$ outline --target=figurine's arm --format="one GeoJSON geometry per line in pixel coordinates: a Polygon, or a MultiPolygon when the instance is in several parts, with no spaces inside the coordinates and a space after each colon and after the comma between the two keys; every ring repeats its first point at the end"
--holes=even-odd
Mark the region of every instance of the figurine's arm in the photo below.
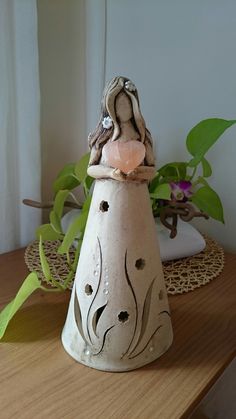
{"type": "Polygon", "coordinates": [[[116,180],[122,181],[126,180],[126,175],[118,169],[117,169],[99,164],[100,165],[95,165],[89,166],[87,171],[88,175],[94,178],[110,178],[116,180]]]}
{"type": "Polygon", "coordinates": [[[91,165],[93,166],[89,166],[87,171],[88,175],[94,178],[109,178],[120,181],[150,181],[155,175],[155,171],[156,173],[155,167],[147,166],[141,166],[137,167],[134,171],[132,171],[127,174],[123,173],[121,170],[101,165],[91,165]]]}
{"type": "Polygon", "coordinates": [[[126,178],[128,179],[126,180],[144,180],[149,181],[155,176],[156,170],[154,166],[138,166],[135,170],[128,173],[126,178]]]}

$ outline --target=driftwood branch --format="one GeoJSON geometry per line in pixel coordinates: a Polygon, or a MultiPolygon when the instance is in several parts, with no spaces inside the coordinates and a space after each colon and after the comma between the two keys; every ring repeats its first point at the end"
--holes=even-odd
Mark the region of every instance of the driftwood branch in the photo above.
{"type": "Polygon", "coordinates": [[[170,238],[174,238],[177,234],[177,230],[178,216],[184,221],[187,222],[192,220],[193,218],[198,217],[203,217],[208,220],[209,216],[205,213],[200,211],[196,211],[192,204],[188,203],[181,203],[173,201],[171,201],[169,205],[170,206],[163,207],[160,212],[160,220],[164,226],[170,230],[170,238]],[[172,223],[171,223],[166,219],[171,218],[172,218],[172,223]]]}
{"type": "MultiPolygon", "coordinates": [[[[42,209],[50,209],[53,207],[54,203],[54,201],[44,202],[40,202],[28,199],[24,199],[22,202],[24,203],[22,204],[32,207],[42,209]]],[[[82,207],[82,205],[69,201],[65,201],[64,206],[70,208],[81,209],[82,207]]]]}

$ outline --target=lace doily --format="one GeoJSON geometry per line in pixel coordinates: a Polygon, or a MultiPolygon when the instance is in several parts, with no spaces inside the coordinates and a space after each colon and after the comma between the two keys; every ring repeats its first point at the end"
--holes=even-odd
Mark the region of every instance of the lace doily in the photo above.
{"type": "Polygon", "coordinates": [[[174,295],[188,292],[207,284],[219,275],[223,269],[224,265],[224,252],[221,246],[214,240],[206,236],[204,236],[206,242],[206,246],[204,250],[196,255],[176,260],[163,263],[163,268],[166,285],[168,294],[174,295]]]}
{"type": "MultiPolygon", "coordinates": [[[[218,276],[223,269],[224,265],[224,251],[216,241],[210,238],[205,236],[206,244],[206,248],[201,252],[196,255],[189,257],[163,263],[163,270],[168,294],[174,295],[188,292],[205,285],[218,276]]],[[[51,270],[52,276],[63,284],[64,281],[69,271],[66,256],[57,254],[57,250],[60,244],[60,241],[44,241],[44,251],[48,261],[51,270]]],[[[26,248],[25,255],[25,261],[27,266],[30,271],[36,271],[39,277],[43,280],[45,280],[41,268],[39,254],[39,245],[38,241],[34,241],[26,248]]],[[[73,262],[75,249],[71,247],[70,256],[71,262],[73,262]]],[[[68,286],[71,290],[73,283],[73,279],[68,286]]]]}

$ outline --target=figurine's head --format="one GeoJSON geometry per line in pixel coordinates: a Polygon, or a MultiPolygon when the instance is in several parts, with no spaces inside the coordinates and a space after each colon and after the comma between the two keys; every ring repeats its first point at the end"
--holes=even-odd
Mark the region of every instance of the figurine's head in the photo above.
{"type": "Polygon", "coordinates": [[[103,146],[108,140],[115,141],[118,137],[120,133],[120,127],[122,123],[125,123],[131,120],[135,128],[139,134],[140,141],[144,142],[146,137],[146,128],[145,123],[140,111],[138,93],[136,87],[128,78],[122,77],[115,77],[105,87],[102,100],[102,108],[101,117],[94,133],[89,136],[89,143],[90,147],[96,146],[97,148],[103,146]]]}

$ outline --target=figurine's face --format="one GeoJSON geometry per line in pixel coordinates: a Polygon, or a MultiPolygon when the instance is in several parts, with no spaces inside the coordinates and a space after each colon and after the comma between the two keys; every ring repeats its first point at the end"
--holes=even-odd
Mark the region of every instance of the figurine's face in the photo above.
{"type": "Polygon", "coordinates": [[[131,102],[128,96],[123,92],[122,92],[120,93],[119,93],[116,99],[116,113],[117,117],[120,122],[125,122],[129,121],[132,117],[133,115],[131,102]]]}

